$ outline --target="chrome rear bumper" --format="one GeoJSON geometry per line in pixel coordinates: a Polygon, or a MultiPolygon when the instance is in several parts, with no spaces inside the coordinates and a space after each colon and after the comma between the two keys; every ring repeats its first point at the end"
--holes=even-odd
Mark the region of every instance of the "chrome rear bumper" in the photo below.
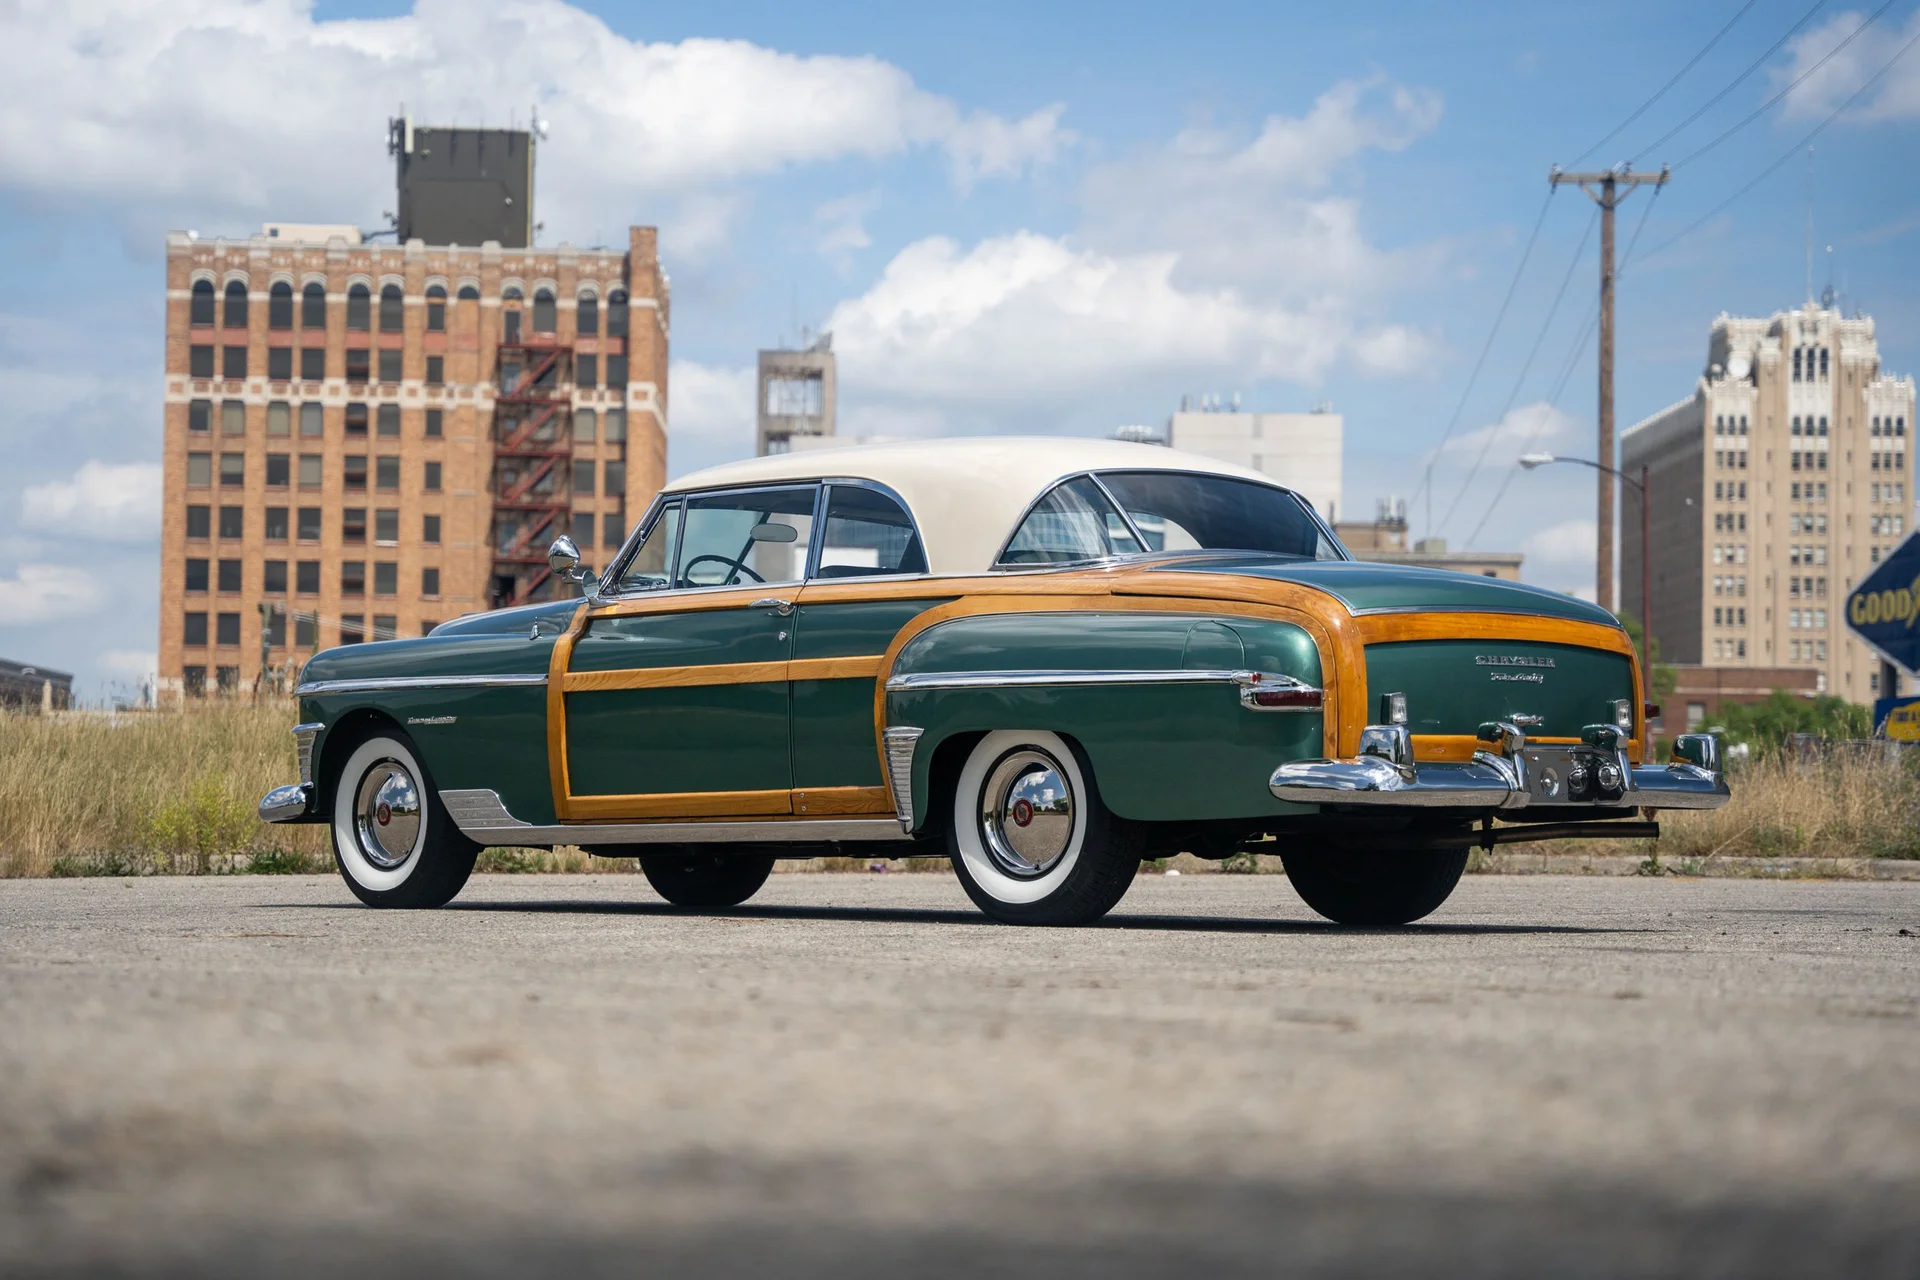
{"type": "Polygon", "coordinates": [[[1371,725],[1363,734],[1361,755],[1350,759],[1303,761],[1281,765],[1270,778],[1271,794],[1284,801],[1322,805],[1510,810],[1532,805],[1575,813],[1597,809],[1713,809],[1725,804],[1731,796],[1721,767],[1717,741],[1709,735],[1684,735],[1675,741],[1675,760],[1667,765],[1630,765],[1617,735],[1589,730],[1588,747],[1565,749],[1549,760],[1546,747],[1528,749],[1523,733],[1509,724],[1482,729],[1490,749],[1476,751],[1471,761],[1414,763],[1404,727],[1371,725]],[[1604,786],[1591,782],[1576,796],[1563,770],[1564,761],[1576,754],[1582,764],[1612,765],[1617,783],[1604,786]]]}

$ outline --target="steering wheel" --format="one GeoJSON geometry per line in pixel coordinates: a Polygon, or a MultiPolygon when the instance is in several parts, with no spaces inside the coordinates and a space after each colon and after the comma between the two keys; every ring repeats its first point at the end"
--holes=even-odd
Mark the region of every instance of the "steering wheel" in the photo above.
{"type": "Polygon", "coordinates": [[[746,574],[756,583],[765,583],[764,578],[739,560],[733,560],[719,554],[708,553],[696,556],[681,569],[680,575],[682,586],[707,585],[729,585],[736,574],[746,574]],[[718,584],[695,584],[692,580],[692,568],[705,561],[716,561],[726,565],[729,571],[726,580],[718,584]]]}

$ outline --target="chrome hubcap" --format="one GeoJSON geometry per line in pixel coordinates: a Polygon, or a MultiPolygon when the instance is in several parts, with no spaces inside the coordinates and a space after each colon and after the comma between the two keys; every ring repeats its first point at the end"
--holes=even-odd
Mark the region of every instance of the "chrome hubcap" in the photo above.
{"type": "Polygon", "coordinates": [[[1035,878],[1051,870],[1066,852],[1071,842],[1074,818],[1072,791],[1058,763],[1044,752],[1029,749],[1013,752],[991,770],[981,794],[981,828],[985,848],[999,869],[1021,878],[1035,878]]]}
{"type": "Polygon", "coordinates": [[[409,773],[397,761],[385,760],[375,764],[364,777],[358,790],[355,808],[356,828],[362,852],[371,863],[382,870],[391,870],[403,864],[411,853],[420,829],[421,809],[418,789],[409,773]]]}

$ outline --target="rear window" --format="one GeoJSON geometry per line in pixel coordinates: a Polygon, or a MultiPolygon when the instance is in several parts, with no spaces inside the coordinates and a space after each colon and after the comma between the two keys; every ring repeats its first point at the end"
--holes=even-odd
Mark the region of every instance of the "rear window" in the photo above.
{"type": "Polygon", "coordinates": [[[1286,489],[1228,477],[1186,472],[1101,472],[1097,481],[1081,476],[1057,486],[1034,505],[1015,532],[999,562],[1000,566],[1071,563],[1152,551],[1239,550],[1310,559],[1338,560],[1347,558],[1302,501],[1286,489]]]}

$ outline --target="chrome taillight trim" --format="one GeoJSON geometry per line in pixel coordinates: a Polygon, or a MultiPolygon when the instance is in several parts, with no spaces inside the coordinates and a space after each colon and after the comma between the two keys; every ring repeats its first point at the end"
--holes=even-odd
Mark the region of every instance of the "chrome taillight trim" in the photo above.
{"type": "Polygon", "coordinates": [[[324,723],[300,723],[290,730],[295,738],[299,778],[301,783],[311,785],[313,781],[312,755],[317,736],[325,727],[324,723]]]}
{"type": "Polygon", "coordinates": [[[896,816],[903,832],[911,832],[913,822],[912,799],[912,777],[914,758],[918,742],[925,732],[922,728],[908,726],[888,727],[883,734],[888,783],[896,816]]]}

